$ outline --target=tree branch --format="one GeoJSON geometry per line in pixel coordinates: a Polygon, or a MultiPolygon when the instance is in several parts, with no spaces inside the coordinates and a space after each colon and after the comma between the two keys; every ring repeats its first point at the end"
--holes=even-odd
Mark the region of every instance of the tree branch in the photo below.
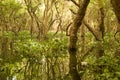
{"type": "Polygon", "coordinates": [[[71,2],[73,2],[77,7],[81,7],[80,6],[75,0],[71,0],[71,2]]]}
{"type": "Polygon", "coordinates": [[[78,14],[72,9],[68,9],[75,15],[78,14]]]}
{"type": "Polygon", "coordinates": [[[94,30],[88,23],[86,20],[83,20],[84,25],[88,28],[91,33],[92,31],[92,33],[96,39],[96,40],[101,41],[101,38],[98,32],[99,31],[94,30]]]}

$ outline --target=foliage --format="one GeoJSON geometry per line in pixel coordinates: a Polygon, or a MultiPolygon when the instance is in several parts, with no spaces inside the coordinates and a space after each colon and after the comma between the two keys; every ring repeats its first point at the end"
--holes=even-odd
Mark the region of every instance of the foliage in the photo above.
{"type": "MultiPolygon", "coordinates": [[[[0,64],[3,64],[0,66],[1,72],[0,71],[1,76],[4,76],[11,77],[16,75],[19,74],[18,76],[19,78],[20,74],[23,75],[23,73],[25,70],[24,68],[27,63],[27,61],[29,62],[31,66],[35,67],[34,64],[36,64],[36,66],[40,64],[41,66],[43,63],[44,59],[46,60],[47,58],[53,60],[51,59],[64,58],[68,56],[67,51],[67,40],[68,42],[67,38],[61,38],[53,36],[55,37],[53,38],[48,39],[44,41],[42,41],[40,42],[34,39],[31,39],[30,34],[28,31],[22,31],[18,33],[16,37],[13,32],[4,32],[4,38],[14,39],[14,43],[13,43],[14,45],[13,52],[10,56],[9,54],[5,59],[0,58],[1,59],[0,64]],[[22,67],[21,65],[22,63],[22,67]],[[21,73],[22,71],[22,74],[21,73]]],[[[55,36],[62,35],[63,35],[63,34],[59,34],[55,36]]],[[[8,47],[10,48],[9,45],[8,47]]],[[[63,61],[62,59],[61,61],[63,61]]],[[[11,49],[10,50],[11,52],[11,49]]]]}
{"type": "MultiPolygon", "coordinates": [[[[68,42],[68,36],[65,35],[65,32],[69,32],[73,22],[76,15],[76,11],[78,10],[78,6],[76,6],[74,1],[82,3],[83,0],[1,0],[0,3],[0,80],[11,80],[14,78],[18,80],[71,80],[69,72],[69,65],[68,42]]],[[[88,30],[83,24],[84,30],[79,31],[77,45],[78,51],[77,56],[78,66],[77,64],[78,71],[82,76],[82,80],[120,80],[120,34],[118,26],[117,19],[112,8],[110,4],[110,0],[91,0],[87,9],[85,18],[93,29],[97,32],[99,32],[98,26],[99,24],[99,16],[100,18],[99,8],[103,7],[105,15],[104,18],[104,22],[105,30],[103,40],[99,41],[95,40],[95,37],[90,30],[88,30]],[[103,50],[105,54],[101,57],[97,58],[97,53],[98,55],[99,50],[103,50]],[[85,65],[81,65],[82,61],[86,63],[85,65]],[[115,36],[116,30],[117,32],[115,36]],[[79,65],[80,63],[80,67],[78,67],[79,65]]],[[[101,34],[97,35],[101,37],[101,34]]]]}
{"type": "MultiPolygon", "coordinates": [[[[119,50],[120,52],[119,47],[119,43],[116,41],[112,39],[114,39],[113,36],[114,36],[113,33],[108,33],[104,38],[104,42],[102,43],[103,45],[102,49],[103,49],[105,53],[104,56],[100,57],[101,58],[96,58],[95,54],[90,54],[92,55],[88,57],[90,58],[88,58],[84,61],[88,62],[87,66],[83,70],[84,73],[83,78],[84,80],[84,78],[87,79],[89,78],[91,80],[119,80],[120,78],[120,67],[119,69],[120,65],[120,63],[119,50]]],[[[98,45],[93,43],[95,47],[96,46],[98,45]]],[[[95,51],[91,52],[91,53],[95,53],[93,52],[95,51]]]]}
{"type": "Polygon", "coordinates": [[[112,55],[106,55],[100,58],[101,59],[96,59],[95,62],[90,63],[89,66],[88,71],[89,69],[90,73],[92,73],[93,76],[94,74],[94,79],[97,80],[119,80],[120,77],[119,73],[120,75],[120,68],[119,70],[120,64],[120,60],[112,55]]]}

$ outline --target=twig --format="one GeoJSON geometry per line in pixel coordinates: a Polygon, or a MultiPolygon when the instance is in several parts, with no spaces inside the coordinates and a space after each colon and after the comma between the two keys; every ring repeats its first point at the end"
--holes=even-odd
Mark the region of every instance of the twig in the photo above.
{"type": "Polygon", "coordinates": [[[80,7],[80,5],[74,0],[70,0],[78,7],[80,7]]]}

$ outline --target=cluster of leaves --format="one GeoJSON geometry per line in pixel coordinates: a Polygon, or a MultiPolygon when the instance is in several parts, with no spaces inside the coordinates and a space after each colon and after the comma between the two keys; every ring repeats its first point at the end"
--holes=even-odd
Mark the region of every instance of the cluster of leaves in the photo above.
{"type": "MultiPolygon", "coordinates": [[[[90,52],[92,53],[91,56],[88,58],[87,58],[86,62],[87,60],[88,64],[85,68],[86,68],[85,71],[86,69],[84,76],[85,78],[87,75],[87,79],[89,78],[91,80],[119,80],[120,78],[120,67],[119,69],[120,65],[120,59],[119,55],[120,55],[119,43],[115,40],[114,35],[113,33],[109,33],[104,37],[104,41],[102,43],[101,41],[102,47],[101,47],[103,51],[104,49],[104,56],[100,57],[101,58],[96,58],[96,57],[93,53],[98,54],[95,52],[90,52]]],[[[92,44],[94,44],[94,46],[97,46],[96,42],[92,44]]],[[[119,39],[119,37],[116,38],[119,39]]]]}
{"type": "Polygon", "coordinates": [[[87,69],[91,72],[89,73],[93,73],[91,74],[93,75],[95,80],[119,80],[120,78],[120,68],[119,70],[120,64],[120,60],[113,55],[105,55],[99,59],[97,59],[93,62],[89,64],[89,68],[87,69]]]}
{"type": "MultiPolygon", "coordinates": [[[[13,52],[12,54],[10,53],[11,51],[9,44],[10,45],[8,42],[7,48],[8,46],[9,52],[6,52],[11,55],[7,55],[6,58],[3,59],[1,56],[0,60],[1,58],[0,63],[1,64],[0,68],[2,72],[0,72],[1,77],[2,76],[4,75],[8,77],[16,75],[19,70],[23,67],[24,67],[27,60],[32,61],[32,63],[36,63],[41,64],[43,60],[44,57],[44,59],[49,58],[53,58],[64,57],[68,56],[67,51],[67,40],[68,42],[67,38],[61,38],[56,36],[56,37],[54,36],[53,38],[49,38],[50,36],[49,34],[47,40],[42,41],[38,41],[38,40],[32,38],[32,40],[29,32],[30,31],[20,31],[17,35],[17,36],[12,32],[4,32],[4,33],[3,37],[1,34],[2,37],[7,38],[11,41],[9,42],[13,41],[12,44],[13,42],[13,52]],[[9,56],[9,60],[8,58],[9,56]],[[8,72],[9,70],[9,74],[8,72]]],[[[60,34],[57,36],[62,35],[64,34],[60,34]]]]}
{"type": "Polygon", "coordinates": [[[3,0],[2,2],[1,0],[0,7],[1,9],[0,16],[2,20],[5,16],[7,18],[14,17],[18,15],[18,14],[15,13],[19,12],[17,11],[21,9],[21,5],[14,0],[6,1],[8,0],[3,0]],[[14,15],[15,16],[13,16],[13,15],[14,15]]]}

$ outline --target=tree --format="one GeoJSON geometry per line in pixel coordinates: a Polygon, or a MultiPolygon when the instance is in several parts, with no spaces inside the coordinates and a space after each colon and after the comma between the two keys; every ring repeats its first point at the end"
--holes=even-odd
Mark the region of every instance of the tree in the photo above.
{"type": "Polygon", "coordinates": [[[116,32],[116,33],[120,31],[120,1],[118,0],[111,0],[111,3],[113,7],[115,14],[118,20],[118,27],[116,28],[118,28],[116,32]]]}
{"type": "MultiPolygon", "coordinates": [[[[80,78],[78,71],[77,70],[77,60],[76,56],[77,52],[77,46],[76,45],[77,41],[78,37],[77,39],[77,34],[78,30],[82,23],[82,21],[85,15],[86,10],[90,0],[84,0],[84,1],[77,5],[80,5],[77,7],[79,7],[75,18],[72,25],[70,29],[70,40],[69,49],[70,61],[69,66],[70,70],[70,74],[72,78],[72,80],[81,80],[81,76],[80,78]]],[[[74,0],[72,0],[73,2],[77,4],[74,0]]]]}

